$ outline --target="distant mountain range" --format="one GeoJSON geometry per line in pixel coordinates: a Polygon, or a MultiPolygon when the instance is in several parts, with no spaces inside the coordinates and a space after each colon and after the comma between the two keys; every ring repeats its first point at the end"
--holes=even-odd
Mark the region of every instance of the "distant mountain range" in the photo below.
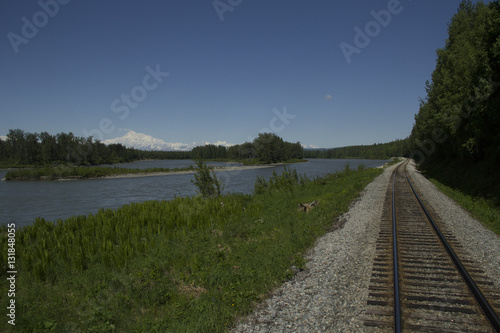
{"type": "Polygon", "coordinates": [[[197,146],[203,146],[209,144],[220,145],[228,147],[234,145],[223,141],[218,141],[214,143],[204,142],[194,142],[189,144],[185,143],[169,143],[157,138],[130,130],[130,131],[123,136],[114,139],[104,140],[103,144],[121,144],[129,148],[133,148],[141,150],[156,151],[188,151],[197,146]]]}

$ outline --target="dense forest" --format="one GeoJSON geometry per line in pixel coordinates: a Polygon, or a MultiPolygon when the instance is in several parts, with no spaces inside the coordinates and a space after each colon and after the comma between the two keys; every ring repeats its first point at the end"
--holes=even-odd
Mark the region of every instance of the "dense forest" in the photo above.
{"type": "Polygon", "coordinates": [[[421,103],[410,138],[414,149],[413,157],[420,162],[431,163],[447,160],[459,160],[478,161],[487,159],[496,162],[500,161],[500,82],[500,6],[497,0],[486,5],[481,1],[474,3],[468,0],[461,3],[458,11],[449,24],[448,31],[449,35],[444,48],[437,50],[437,63],[430,82],[426,83],[427,96],[421,103]]]}
{"type": "Polygon", "coordinates": [[[411,155],[420,164],[420,168],[430,177],[470,195],[486,198],[500,206],[500,174],[497,169],[500,163],[500,1],[494,1],[484,4],[481,0],[476,3],[466,0],[461,3],[457,13],[452,19],[448,27],[449,36],[443,49],[437,50],[437,62],[430,81],[426,83],[427,96],[421,103],[410,138],[413,151],[411,155]]]}
{"type": "Polygon", "coordinates": [[[0,166],[14,167],[15,166],[44,165],[62,163],[69,163],[77,165],[90,165],[107,164],[127,162],[144,159],[179,159],[190,158],[190,152],[161,152],[145,151],[134,149],[130,149],[120,144],[114,144],[106,145],[98,140],[94,141],[91,137],[85,138],[76,136],[72,133],[60,133],[56,135],[52,135],[46,132],[39,133],[30,133],[19,129],[11,130],[8,132],[6,140],[0,140],[0,166]]]}
{"type": "Polygon", "coordinates": [[[403,156],[408,157],[411,150],[409,138],[401,140],[397,140],[387,143],[381,143],[370,145],[361,145],[319,150],[306,150],[304,156],[306,158],[351,158],[374,159],[388,159],[392,157],[399,157],[403,156]]]}
{"type": "Polygon", "coordinates": [[[304,159],[304,150],[300,142],[293,143],[287,142],[275,134],[269,133],[260,133],[256,139],[252,142],[247,142],[227,148],[223,146],[208,145],[193,148],[192,153],[192,157],[196,159],[219,159],[242,160],[258,160],[265,163],[274,163],[293,160],[304,159]]]}
{"type": "Polygon", "coordinates": [[[229,147],[210,145],[196,147],[191,151],[147,151],[128,148],[120,144],[114,144],[106,145],[98,140],[94,141],[92,137],[85,138],[76,136],[72,133],[60,133],[56,135],[52,135],[46,132],[39,133],[30,133],[19,129],[9,130],[6,140],[0,140],[0,166],[7,167],[46,165],[64,163],[70,163],[76,165],[92,165],[120,163],[146,159],[215,159],[259,161],[265,163],[272,163],[303,158],[303,149],[300,143],[290,143],[273,134],[267,133],[261,134],[251,143],[247,142],[243,144],[229,147]]]}

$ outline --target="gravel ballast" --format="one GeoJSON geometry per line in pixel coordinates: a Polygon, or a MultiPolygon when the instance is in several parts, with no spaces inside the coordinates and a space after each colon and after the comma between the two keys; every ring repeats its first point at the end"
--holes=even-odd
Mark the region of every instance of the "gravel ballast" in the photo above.
{"type": "Polygon", "coordinates": [[[327,234],[319,239],[316,245],[306,257],[308,261],[306,269],[295,276],[292,280],[285,283],[279,288],[252,314],[237,326],[234,332],[336,332],[359,331],[362,325],[361,315],[365,307],[376,241],[378,234],[381,213],[387,185],[394,166],[391,166],[367,186],[361,196],[341,218],[345,223],[343,227],[327,234]]]}
{"type": "Polygon", "coordinates": [[[466,252],[470,259],[479,265],[488,277],[495,285],[496,289],[500,290],[500,237],[492,231],[483,226],[480,222],[473,218],[466,210],[459,206],[450,198],[444,194],[433,184],[418,172],[412,160],[408,166],[408,171],[411,175],[411,179],[424,195],[427,202],[431,203],[434,210],[439,216],[441,220],[448,230],[452,231],[462,246],[466,248],[466,252]]]}
{"type": "MultiPolygon", "coordinates": [[[[306,269],[274,291],[252,314],[245,318],[234,328],[232,332],[374,332],[374,328],[364,327],[363,322],[372,270],[372,266],[385,196],[392,172],[396,166],[389,166],[383,173],[367,186],[360,197],[340,219],[344,222],[343,227],[331,232],[320,238],[306,257],[308,261],[306,269]]],[[[449,229],[454,231],[461,243],[472,247],[470,255],[472,259],[478,261],[481,267],[500,290],[500,237],[484,227],[415,170],[414,164],[410,162],[408,169],[410,176],[426,199],[433,204],[434,209],[443,221],[450,224],[449,229]]]]}

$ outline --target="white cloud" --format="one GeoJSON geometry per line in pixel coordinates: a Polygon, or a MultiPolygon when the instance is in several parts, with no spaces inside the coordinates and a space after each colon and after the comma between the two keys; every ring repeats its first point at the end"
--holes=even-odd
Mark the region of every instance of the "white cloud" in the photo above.
{"type": "Polygon", "coordinates": [[[329,94],[328,93],[325,97],[326,101],[327,99],[328,101],[333,99],[333,96],[329,94]]]}

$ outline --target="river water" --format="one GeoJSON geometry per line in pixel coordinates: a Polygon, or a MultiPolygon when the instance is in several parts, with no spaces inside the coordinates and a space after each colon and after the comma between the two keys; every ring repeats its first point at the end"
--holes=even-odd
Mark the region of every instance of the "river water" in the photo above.
{"type": "MultiPolygon", "coordinates": [[[[154,200],[170,200],[177,196],[190,196],[196,194],[195,185],[190,181],[194,179],[193,174],[174,174],[159,176],[128,178],[61,181],[0,181],[0,224],[14,223],[19,227],[32,224],[38,216],[47,220],[54,221],[76,215],[85,215],[95,213],[101,208],[110,208],[115,209],[127,203],[154,200]]],[[[280,173],[284,166],[265,168],[217,172],[218,177],[225,182],[225,193],[240,193],[249,194],[253,192],[255,179],[259,176],[268,179],[274,171],[280,173]]],[[[299,174],[304,174],[310,178],[342,170],[348,165],[355,170],[361,163],[367,167],[376,167],[388,162],[384,160],[347,160],[325,159],[312,159],[305,163],[290,164],[290,168],[295,168],[299,174]]],[[[163,160],[161,161],[140,161],[116,165],[120,167],[145,169],[155,167],[168,168],[183,168],[196,164],[192,160],[163,160]]],[[[238,163],[222,163],[208,162],[212,166],[225,166],[238,165],[238,163]]],[[[4,178],[8,170],[0,170],[0,179],[4,178]]]]}

